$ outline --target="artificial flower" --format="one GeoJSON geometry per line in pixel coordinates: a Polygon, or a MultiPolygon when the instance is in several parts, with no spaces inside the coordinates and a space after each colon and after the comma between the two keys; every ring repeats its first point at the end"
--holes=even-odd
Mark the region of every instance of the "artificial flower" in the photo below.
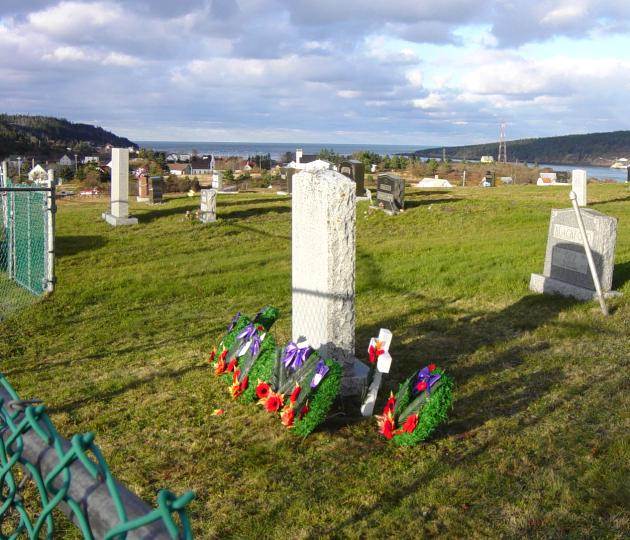
{"type": "Polygon", "coordinates": [[[209,363],[213,363],[215,359],[216,355],[216,348],[213,348],[213,349],[210,354],[209,360],[208,361],[209,363]]]}
{"type": "Polygon", "coordinates": [[[428,365],[428,368],[430,372],[434,372],[437,366],[433,363],[432,363],[428,365]]]}
{"type": "Polygon", "coordinates": [[[270,395],[263,402],[265,409],[269,412],[275,412],[279,411],[282,406],[284,402],[284,396],[281,394],[273,392],[270,392],[270,395]]]}
{"type": "Polygon", "coordinates": [[[308,401],[307,401],[300,411],[299,416],[298,414],[298,419],[301,420],[310,410],[308,403],[308,401]]]}
{"type": "Polygon", "coordinates": [[[231,372],[233,372],[235,369],[238,363],[238,357],[237,359],[236,357],[231,359],[227,366],[226,371],[231,372]]]}
{"type": "Polygon", "coordinates": [[[407,417],[403,424],[402,425],[402,432],[407,433],[412,433],[415,429],[418,423],[418,415],[414,413],[407,417]]]}
{"type": "Polygon", "coordinates": [[[375,346],[371,345],[368,350],[369,357],[369,361],[373,364],[377,362],[378,357],[386,352],[382,348],[383,342],[376,340],[375,342],[375,346]]]}
{"type": "Polygon", "coordinates": [[[416,391],[421,392],[427,389],[427,382],[423,380],[418,383],[417,382],[416,388],[415,386],[416,391]]]}
{"type": "Polygon", "coordinates": [[[223,415],[225,411],[223,410],[225,409],[214,409],[212,413],[212,416],[218,416],[223,415]]]}
{"type": "Polygon", "coordinates": [[[394,412],[395,405],[396,403],[396,399],[393,393],[394,392],[390,392],[390,395],[383,410],[383,415],[386,415],[394,412]]]}
{"type": "Polygon", "coordinates": [[[262,400],[262,399],[266,399],[271,391],[270,385],[265,382],[259,380],[255,391],[258,398],[262,400]]]}
{"type": "Polygon", "coordinates": [[[386,439],[390,440],[394,435],[394,422],[393,417],[391,413],[376,417],[379,427],[379,431],[386,439]]]}
{"type": "Polygon", "coordinates": [[[281,417],[281,421],[283,425],[289,428],[293,426],[294,422],[295,414],[293,407],[289,405],[282,410],[281,417]]]}
{"type": "Polygon", "coordinates": [[[291,403],[295,403],[300,393],[301,389],[301,387],[296,383],[295,387],[290,396],[290,401],[291,403]]]}
{"type": "Polygon", "coordinates": [[[221,353],[217,362],[215,365],[215,375],[219,375],[225,372],[226,370],[225,358],[226,358],[228,352],[227,349],[223,349],[222,353],[221,353]]]}

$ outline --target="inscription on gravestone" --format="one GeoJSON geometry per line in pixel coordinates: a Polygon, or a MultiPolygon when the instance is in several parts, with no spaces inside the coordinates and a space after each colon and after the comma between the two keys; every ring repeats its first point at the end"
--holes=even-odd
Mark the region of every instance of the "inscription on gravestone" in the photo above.
{"type": "Polygon", "coordinates": [[[404,181],[400,176],[387,173],[385,174],[379,174],[377,180],[377,190],[376,203],[377,207],[382,209],[390,214],[395,214],[404,209],[404,192],[405,186],[404,181]]]}
{"type": "Polygon", "coordinates": [[[200,219],[203,223],[210,223],[216,221],[216,201],[217,191],[214,189],[202,189],[201,192],[200,219]]]}
{"type": "MultiPolygon", "coordinates": [[[[530,289],[536,292],[556,293],[581,299],[592,299],[595,292],[595,286],[589,268],[588,263],[576,217],[573,209],[552,210],[543,275],[531,274],[530,289]]],[[[612,286],[617,224],[617,220],[594,210],[585,208],[581,211],[589,243],[603,292],[610,293],[612,286]]]]}

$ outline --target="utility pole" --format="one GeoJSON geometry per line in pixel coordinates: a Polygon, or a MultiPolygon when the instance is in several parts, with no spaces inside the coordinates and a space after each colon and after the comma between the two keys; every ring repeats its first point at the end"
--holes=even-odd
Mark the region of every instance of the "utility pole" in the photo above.
{"type": "Polygon", "coordinates": [[[507,163],[506,141],[505,138],[506,127],[506,123],[500,123],[500,135],[499,146],[498,157],[497,161],[500,163],[507,163]]]}

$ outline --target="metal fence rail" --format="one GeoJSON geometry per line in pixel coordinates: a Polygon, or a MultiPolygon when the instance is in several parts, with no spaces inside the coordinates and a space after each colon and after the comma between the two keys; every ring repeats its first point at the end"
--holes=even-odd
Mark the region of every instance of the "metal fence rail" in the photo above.
{"type": "Polygon", "coordinates": [[[53,510],[60,509],[78,527],[85,539],[117,540],[122,539],[193,539],[185,508],[194,496],[192,491],[178,497],[167,491],[160,491],[157,496],[158,507],[154,510],[115,480],[94,441],[94,434],[76,435],[69,441],[59,435],[45,412],[45,408],[36,402],[21,400],[4,376],[0,375],[0,484],[2,492],[0,499],[0,537],[9,539],[28,538],[32,540],[41,538],[56,539],[53,510]]]}
{"type": "Polygon", "coordinates": [[[52,291],[54,286],[54,240],[55,192],[54,187],[36,187],[20,185],[0,186],[0,319],[19,308],[30,303],[39,296],[52,291]]]}

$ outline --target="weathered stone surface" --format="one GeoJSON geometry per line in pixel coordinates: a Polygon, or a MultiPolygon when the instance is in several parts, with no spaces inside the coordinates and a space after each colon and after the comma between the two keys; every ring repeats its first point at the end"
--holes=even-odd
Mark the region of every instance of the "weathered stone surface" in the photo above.
{"type": "Polygon", "coordinates": [[[340,362],[344,369],[344,393],[351,393],[358,390],[365,378],[360,365],[355,367],[354,348],[355,315],[356,187],[354,182],[340,173],[327,171],[303,171],[293,176],[292,250],[292,335],[295,342],[306,338],[311,346],[322,351],[323,356],[333,357],[340,362]]]}
{"type": "Polygon", "coordinates": [[[218,190],[222,190],[223,188],[223,175],[222,171],[217,170],[213,170],[212,177],[212,188],[218,190]]]}
{"type": "MultiPolygon", "coordinates": [[[[582,301],[597,300],[597,293],[592,290],[579,287],[551,278],[545,276],[541,274],[531,274],[530,283],[529,287],[531,291],[543,294],[556,294],[577,299],[582,301]]],[[[614,291],[603,292],[605,298],[619,297],[621,293],[614,291]]]]}
{"type": "Polygon", "coordinates": [[[137,218],[133,217],[118,217],[114,216],[110,213],[103,213],[101,218],[109,224],[113,226],[118,226],[133,225],[138,224],[137,218]]]}
{"type": "Polygon", "coordinates": [[[578,205],[581,207],[587,206],[587,174],[585,170],[576,169],[572,171],[572,191],[576,192],[578,205]]]}
{"type": "Polygon", "coordinates": [[[404,197],[405,185],[404,181],[400,176],[389,173],[378,174],[377,181],[376,207],[382,209],[389,214],[393,215],[404,209],[404,197]]]}
{"type": "Polygon", "coordinates": [[[214,189],[201,189],[201,196],[200,219],[203,223],[210,223],[216,221],[216,201],[217,191],[214,189]]]}
{"type": "MultiPolygon", "coordinates": [[[[574,210],[570,209],[552,209],[543,275],[533,274],[530,281],[530,289],[535,292],[555,293],[582,299],[592,299],[595,292],[595,288],[574,210]]],[[[617,219],[588,208],[582,208],[581,213],[603,293],[610,292],[612,287],[617,227],[617,219]]]]}
{"type": "Polygon", "coordinates": [[[339,172],[354,181],[356,185],[356,193],[357,197],[365,197],[365,190],[364,183],[365,171],[363,162],[356,160],[344,160],[339,165],[339,172]]]}

